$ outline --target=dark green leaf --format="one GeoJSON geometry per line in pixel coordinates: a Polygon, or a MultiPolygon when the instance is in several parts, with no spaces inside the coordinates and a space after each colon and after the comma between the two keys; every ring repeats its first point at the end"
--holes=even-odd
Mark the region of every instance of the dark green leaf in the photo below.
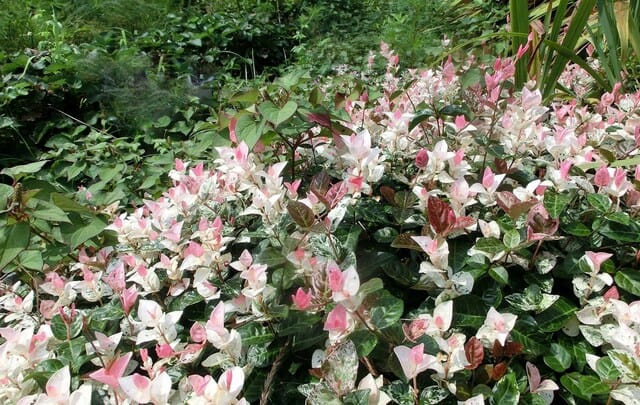
{"type": "Polygon", "coordinates": [[[606,382],[612,382],[617,380],[620,376],[621,372],[609,357],[603,357],[598,359],[596,363],[596,372],[601,379],[606,382]]]}
{"type": "Polygon", "coordinates": [[[488,272],[491,277],[501,285],[504,286],[508,284],[509,280],[509,275],[506,269],[502,266],[492,266],[489,270],[488,272]]]}
{"type": "Polygon", "coordinates": [[[48,160],[45,160],[26,164],[3,169],[0,173],[8,176],[16,180],[20,179],[22,177],[27,174],[31,174],[36,173],[40,171],[44,165],[48,163],[48,160]]]}
{"type": "Polygon", "coordinates": [[[263,116],[270,122],[274,124],[276,127],[293,116],[298,108],[298,104],[291,100],[290,100],[281,108],[279,108],[270,101],[266,101],[262,103],[258,106],[258,109],[263,116]]]}
{"type": "Polygon", "coordinates": [[[357,352],[360,357],[364,357],[369,355],[373,350],[376,346],[378,342],[377,336],[368,330],[357,330],[349,335],[349,339],[355,344],[357,352]]]}
{"type": "Polygon", "coordinates": [[[616,273],[614,278],[616,285],[624,290],[633,294],[636,296],[640,297],[640,271],[636,270],[623,270],[616,273]]]}
{"type": "Polygon", "coordinates": [[[634,222],[630,223],[626,226],[617,222],[607,222],[598,232],[604,236],[615,241],[624,242],[632,242],[630,243],[640,242],[640,226],[634,222]]]}
{"type": "Polygon", "coordinates": [[[28,223],[24,222],[19,222],[12,225],[0,228],[0,269],[2,269],[14,259],[29,246],[30,229],[28,223]]]}
{"type": "Polygon", "coordinates": [[[569,192],[563,193],[558,193],[551,189],[547,189],[544,195],[543,203],[545,208],[549,214],[553,218],[558,218],[565,209],[567,208],[573,197],[573,193],[569,192]]]}
{"type": "Polygon", "coordinates": [[[555,371],[558,372],[562,372],[566,370],[571,364],[571,356],[569,352],[562,346],[556,343],[552,343],[550,346],[548,355],[544,356],[544,360],[545,364],[555,371]]]}
{"type": "Polygon", "coordinates": [[[236,329],[242,338],[242,343],[248,347],[254,345],[259,345],[271,342],[274,338],[274,335],[271,331],[267,326],[263,326],[255,322],[253,322],[242,326],[236,329]]]}
{"type": "Polygon", "coordinates": [[[75,224],[65,224],[62,226],[63,230],[63,235],[71,247],[75,248],[101,233],[107,225],[100,217],[95,217],[83,226],[78,228],[75,224]]]}
{"type": "Polygon", "coordinates": [[[384,288],[383,281],[379,278],[373,278],[360,285],[358,293],[360,296],[365,297],[370,294],[380,290],[384,288]]]}
{"type": "Polygon", "coordinates": [[[171,300],[171,301],[168,307],[168,311],[181,311],[190,306],[203,301],[205,299],[195,290],[187,290],[187,291],[171,300]]]}
{"type": "Polygon", "coordinates": [[[398,231],[394,228],[390,227],[385,227],[377,230],[376,231],[373,236],[377,243],[391,244],[395,240],[398,235],[398,231]]]}
{"type": "Polygon", "coordinates": [[[544,332],[553,332],[561,329],[567,320],[575,313],[578,308],[572,304],[564,297],[561,297],[555,301],[553,305],[538,315],[536,319],[539,325],[540,330],[544,332]]]}
{"type": "Polygon", "coordinates": [[[514,371],[510,371],[502,377],[496,384],[493,391],[492,403],[502,405],[502,404],[513,405],[517,405],[520,395],[514,371]]]}
{"type": "Polygon", "coordinates": [[[34,198],[30,201],[37,201],[37,206],[30,212],[33,217],[53,222],[64,222],[69,223],[71,222],[65,212],[51,202],[34,198]]]}
{"type": "Polygon", "coordinates": [[[608,385],[595,376],[591,376],[583,375],[576,372],[562,375],[560,379],[561,384],[570,392],[577,397],[590,401],[593,395],[604,395],[609,393],[610,389],[608,385]]]}
{"type": "Polygon", "coordinates": [[[370,314],[370,321],[376,329],[383,329],[393,325],[399,321],[403,313],[404,307],[404,302],[385,290],[383,290],[369,296],[369,298],[364,301],[371,304],[370,314]]]}
{"type": "Polygon", "coordinates": [[[586,197],[588,203],[597,210],[603,213],[608,212],[611,206],[611,200],[607,196],[602,194],[588,193],[586,197]]]}
{"type": "Polygon", "coordinates": [[[435,116],[434,111],[429,109],[426,109],[415,112],[415,115],[411,121],[409,125],[408,130],[411,131],[422,122],[426,119],[435,116]]]}
{"type": "MultiPolygon", "coordinates": [[[[63,320],[61,314],[57,314],[53,316],[50,322],[51,329],[53,334],[56,339],[63,341],[77,337],[81,333],[83,324],[81,315],[77,314],[71,323],[67,326],[63,320]]],[[[64,312],[69,312],[66,308],[64,312]]]]}

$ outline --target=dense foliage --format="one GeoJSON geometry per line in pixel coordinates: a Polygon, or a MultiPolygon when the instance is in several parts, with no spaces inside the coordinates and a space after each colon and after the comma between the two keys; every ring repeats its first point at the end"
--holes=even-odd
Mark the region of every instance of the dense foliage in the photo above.
{"type": "Polygon", "coordinates": [[[269,1],[241,2],[131,2],[129,15],[117,12],[123,1],[74,1],[72,5],[33,1],[7,18],[29,22],[30,35],[11,25],[0,32],[4,57],[0,138],[6,146],[0,188],[0,400],[9,403],[167,403],[456,404],[640,403],[640,157],[640,96],[632,76],[634,24],[625,35],[590,25],[593,18],[633,17],[639,3],[631,1],[627,14],[594,1],[545,3],[529,12],[527,1],[510,1],[510,32],[500,30],[507,12],[505,5],[487,1],[433,2],[269,1]],[[393,43],[368,54],[373,27],[393,43]],[[446,29],[457,24],[478,38],[467,42],[446,29]],[[605,53],[604,46],[626,53],[617,66],[605,53]],[[351,34],[354,40],[335,45],[327,36],[351,34]],[[421,19],[437,15],[447,25],[432,27],[421,19]],[[583,30],[601,50],[580,45],[583,30]],[[405,69],[432,62],[433,69],[405,69]],[[555,29],[566,18],[564,35],[555,29]]]}

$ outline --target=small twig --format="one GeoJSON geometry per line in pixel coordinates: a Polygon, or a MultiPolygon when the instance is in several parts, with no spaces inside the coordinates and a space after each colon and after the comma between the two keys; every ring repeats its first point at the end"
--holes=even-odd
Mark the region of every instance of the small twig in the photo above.
{"type": "Polygon", "coordinates": [[[291,341],[289,338],[278,354],[265,380],[261,396],[260,397],[260,405],[266,405],[268,402],[272,387],[272,384],[276,374],[284,358],[288,351],[291,341]]]}

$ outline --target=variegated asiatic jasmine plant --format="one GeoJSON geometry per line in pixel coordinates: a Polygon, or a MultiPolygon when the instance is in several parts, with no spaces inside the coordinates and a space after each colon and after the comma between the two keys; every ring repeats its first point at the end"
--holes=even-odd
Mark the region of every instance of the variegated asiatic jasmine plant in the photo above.
{"type": "Polygon", "coordinates": [[[449,61],[439,69],[397,74],[398,57],[384,45],[380,54],[389,62],[384,80],[344,102],[346,116],[302,110],[293,100],[270,100],[241,112],[229,121],[230,146],[218,148],[218,158],[207,162],[178,161],[169,175],[173,183],[163,196],[113,216],[108,229],[116,235],[118,243],[98,250],[81,249],[75,264],[47,271],[42,279],[15,281],[0,300],[3,309],[0,352],[0,399],[5,403],[221,404],[270,403],[350,404],[523,403],[640,403],[640,190],[640,93],[625,94],[617,87],[591,104],[580,98],[589,89],[589,79],[579,67],[570,64],[558,80],[579,97],[545,104],[533,81],[521,89],[514,86],[515,60],[499,59],[491,66],[480,65],[481,81],[464,85],[460,82],[473,63],[458,68],[449,61]],[[246,139],[250,116],[271,130],[269,138],[246,139]],[[295,139],[281,127],[292,116],[307,124],[295,139]]]}

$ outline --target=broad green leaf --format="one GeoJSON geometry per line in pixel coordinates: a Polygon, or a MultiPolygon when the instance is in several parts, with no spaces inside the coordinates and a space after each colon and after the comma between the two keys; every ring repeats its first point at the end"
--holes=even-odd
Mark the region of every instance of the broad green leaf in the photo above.
{"type": "Polygon", "coordinates": [[[640,242],[640,226],[636,222],[632,222],[627,225],[626,226],[617,222],[609,222],[597,231],[604,236],[615,241],[622,242],[629,242],[633,243],[640,242]]]}
{"type": "Polygon", "coordinates": [[[623,270],[617,272],[614,277],[615,282],[618,287],[639,297],[640,297],[640,272],[637,270],[623,270]]]}
{"type": "Polygon", "coordinates": [[[556,343],[551,343],[549,350],[549,354],[544,356],[544,363],[552,369],[557,372],[562,372],[566,370],[571,364],[571,356],[569,352],[561,345],[556,343]]]}
{"type": "Polygon", "coordinates": [[[0,228],[0,270],[2,269],[14,259],[29,246],[30,238],[30,229],[28,223],[24,222],[17,222],[15,224],[0,228]]]}
{"type": "Polygon", "coordinates": [[[364,357],[369,355],[373,350],[376,346],[378,342],[377,336],[372,332],[368,330],[357,330],[349,335],[349,339],[355,344],[357,353],[360,357],[364,357]]]}
{"type": "Polygon", "coordinates": [[[497,254],[505,251],[506,249],[505,245],[498,239],[493,237],[485,237],[477,239],[474,249],[483,252],[487,253],[491,256],[495,256],[497,254]]]}
{"type": "Polygon", "coordinates": [[[181,311],[190,306],[203,301],[205,299],[195,290],[187,290],[185,292],[171,300],[171,301],[168,307],[168,312],[175,311],[181,311]]]}
{"type": "Polygon", "coordinates": [[[22,267],[32,270],[41,271],[43,270],[44,262],[42,257],[42,253],[38,250],[25,250],[20,253],[17,260],[18,264],[22,267]]]}
{"type": "Polygon", "coordinates": [[[287,258],[283,255],[281,250],[271,247],[265,249],[260,251],[254,258],[255,262],[266,265],[270,268],[274,268],[283,264],[287,263],[287,258]]]}
{"type": "Polygon", "coordinates": [[[608,212],[611,206],[611,201],[608,196],[602,194],[588,193],[586,197],[588,203],[597,210],[603,213],[608,212]]]}
{"type": "Polygon", "coordinates": [[[247,347],[254,345],[259,345],[269,343],[273,340],[275,336],[269,328],[260,324],[256,322],[252,322],[237,328],[236,329],[241,336],[243,345],[247,347]]]}
{"type": "Polygon", "coordinates": [[[564,297],[560,297],[553,305],[541,313],[536,317],[540,330],[544,332],[552,332],[560,330],[567,320],[576,312],[577,308],[564,297]]]}
{"type": "Polygon", "coordinates": [[[66,242],[73,248],[75,248],[101,233],[107,225],[100,217],[95,217],[82,227],[78,227],[74,224],[64,224],[62,227],[62,231],[66,242]]]}
{"type": "Polygon", "coordinates": [[[588,227],[584,224],[580,222],[572,222],[561,226],[563,231],[571,235],[581,237],[589,236],[593,231],[588,227]]]}
{"type": "Polygon", "coordinates": [[[598,359],[596,363],[596,372],[601,379],[606,382],[612,382],[617,380],[620,376],[621,372],[613,361],[608,357],[603,357],[598,359]]]}
{"type": "Polygon", "coordinates": [[[372,306],[370,310],[370,321],[376,329],[383,329],[391,326],[398,322],[403,314],[404,306],[404,301],[394,296],[386,290],[382,290],[369,296],[372,298],[365,299],[365,303],[369,303],[372,306]]]}
{"type": "Polygon", "coordinates": [[[502,286],[504,286],[508,284],[509,280],[509,275],[506,269],[502,266],[492,266],[489,270],[488,272],[490,276],[502,286]]]}
{"type": "Polygon", "coordinates": [[[561,384],[570,392],[577,397],[590,401],[593,395],[604,395],[608,394],[610,389],[608,385],[595,376],[588,376],[575,372],[563,374],[560,379],[561,384]]]}
{"type": "Polygon", "coordinates": [[[514,371],[509,371],[497,382],[493,390],[493,396],[491,402],[498,405],[517,405],[519,400],[520,395],[514,371]]]}
{"type": "Polygon", "coordinates": [[[16,180],[20,179],[22,177],[27,174],[31,174],[39,172],[48,161],[47,160],[40,161],[26,164],[3,169],[0,173],[8,176],[16,180]]]}
{"type": "Polygon", "coordinates": [[[373,278],[361,284],[361,285],[358,291],[358,295],[365,297],[370,294],[380,290],[384,288],[383,281],[379,278],[373,278]]]}
{"type": "Polygon", "coordinates": [[[519,231],[516,229],[511,229],[507,231],[506,231],[503,238],[504,245],[510,250],[514,249],[515,248],[519,245],[521,240],[520,237],[519,231]]]}
{"type": "Polygon", "coordinates": [[[267,121],[273,123],[276,127],[290,118],[294,115],[298,107],[297,103],[291,100],[289,100],[282,108],[278,108],[274,103],[270,101],[266,101],[262,103],[257,108],[267,121]]]}
{"type": "Polygon", "coordinates": [[[33,217],[53,222],[64,222],[69,223],[71,222],[69,218],[64,211],[51,202],[39,199],[34,198],[29,202],[32,203],[37,202],[37,204],[33,210],[30,210],[30,213],[33,217]]]}
{"type": "Polygon", "coordinates": [[[422,122],[427,119],[431,117],[434,117],[435,115],[434,111],[430,109],[426,109],[415,112],[415,115],[409,124],[408,130],[411,131],[422,122]]]}
{"type": "Polygon", "coordinates": [[[53,334],[55,338],[61,341],[67,341],[68,339],[72,339],[76,337],[81,333],[83,324],[82,314],[77,313],[73,320],[69,325],[65,324],[65,323],[61,315],[59,314],[54,315],[50,323],[51,329],[53,334]]]}
{"type": "Polygon", "coordinates": [[[82,366],[95,356],[86,355],[85,346],[88,342],[84,336],[79,336],[70,341],[66,341],[57,347],[58,359],[69,365],[73,374],[78,373],[82,366]]]}
{"type": "Polygon", "coordinates": [[[548,188],[544,195],[544,201],[543,199],[544,206],[547,211],[552,218],[559,218],[562,212],[567,208],[571,201],[573,197],[573,193],[569,192],[563,193],[558,193],[548,188]]]}
{"type": "Polygon", "coordinates": [[[241,113],[236,116],[236,120],[235,131],[238,141],[244,141],[251,150],[261,137],[262,133],[259,129],[258,124],[254,120],[253,115],[241,113]]]}
{"type": "Polygon", "coordinates": [[[9,198],[13,195],[14,191],[13,187],[9,186],[10,185],[0,183],[0,212],[3,211],[8,208],[8,202],[9,198]]]}
{"type": "Polygon", "coordinates": [[[57,193],[51,193],[51,201],[60,209],[66,212],[75,212],[94,215],[92,211],[88,208],[65,196],[61,194],[57,193]]]}

